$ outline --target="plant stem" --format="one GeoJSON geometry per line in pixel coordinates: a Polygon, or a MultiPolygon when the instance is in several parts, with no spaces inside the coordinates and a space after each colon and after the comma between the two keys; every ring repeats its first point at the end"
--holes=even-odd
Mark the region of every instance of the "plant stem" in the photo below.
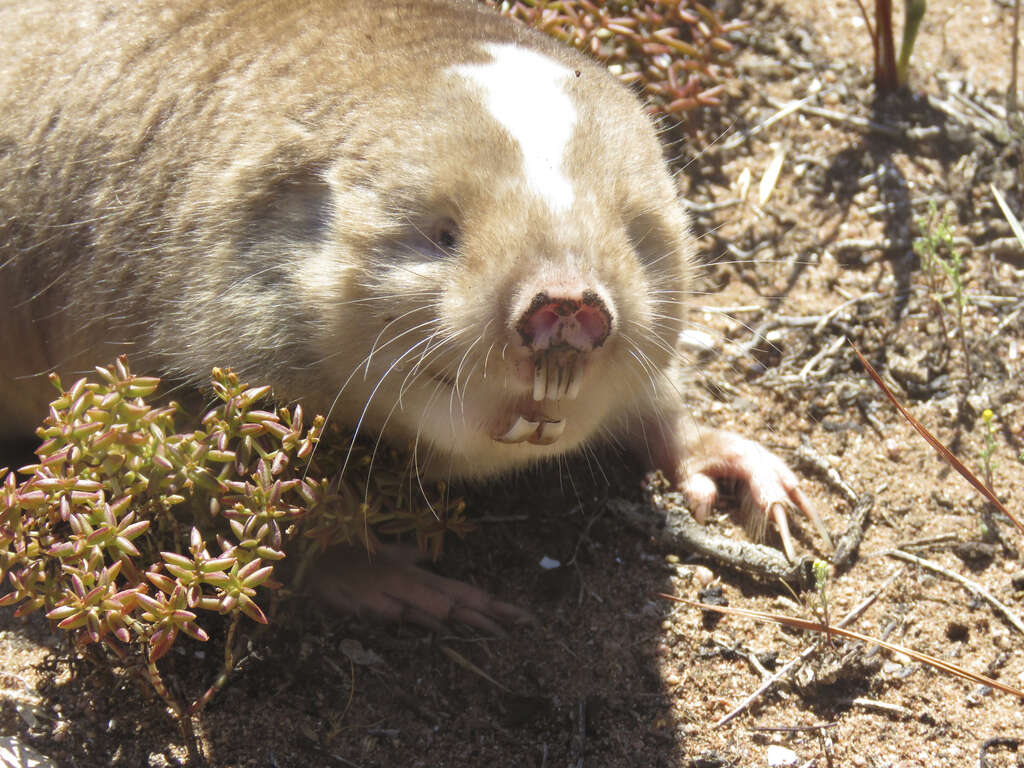
{"type": "Polygon", "coordinates": [[[878,46],[877,37],[869,16],[862,0],[856,0],[863,17],[870,37],[872,41],[873,47],[876,51],[875,56],[877,59],[877,50],[878,46]]]}
{"type": "Polygon", "coordinates": [[[876,0],[875,13],[876,18],[877,40],[875,51],[875,84],[878,91],[884,93],[895,91],[899,85],[897,73],[892,17],[892,0],[876,0]]]}
{"type": "Polygon", "coordinates": [[[186,711],[177,698],[167,687],[155,663],[147,659],[146,671],[149,682],[171,710],[178,724],[188,752],[190,765],[200,766],[206,763],[197,739],[190,712],[186,711]]]}
{"type": "Polygon", "coordinates": [[[234,613],[232,618],[225,643],[224,654],[224,665],[214,682],[201,696],[192,703],[188,710],[190,716],[198,715],[205,707],[215,694],[221,690],[227,682],[234,669],[235,660],[234,655],[235,638],[242,613],[234,613]]]}
{"type": "Polygon", "coordinates": [[[971,361],[964,323],[963,304],[958,302],[958,318],[959,334],[964,357],[967,380],[970,389],[974,389],[973,375],[971,361]]]}
{"type": "Polygon", "coordinates": [[[904,21],[904,27],[897,69],[898,82],[901,86],[906,84],[910,58],[912,53],[919,28],[926,11],[926,0],[905,0],[904,21]]]}

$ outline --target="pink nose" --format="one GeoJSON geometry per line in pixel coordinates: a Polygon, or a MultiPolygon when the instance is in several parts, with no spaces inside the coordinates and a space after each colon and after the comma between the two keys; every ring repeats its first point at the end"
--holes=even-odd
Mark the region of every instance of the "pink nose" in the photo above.
{"type": "Polygon", "coordinates": [[[594,290],[584,290],[580,298],[551,297],[545,290],[536,294],[516,325],[516,329],[525,345],[532,350],[540,351],[559,346],[572,348],[581,352],[587,352],[601,346],[609,336],[612,325],[612,316],[602,298],[594,290]]]}

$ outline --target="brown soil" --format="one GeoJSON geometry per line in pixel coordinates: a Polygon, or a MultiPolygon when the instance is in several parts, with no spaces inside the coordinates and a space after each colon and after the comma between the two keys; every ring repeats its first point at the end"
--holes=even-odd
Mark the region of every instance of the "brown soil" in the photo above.
{"type": "MultiPolygon", "coordinates": [[[[991,483],[1012,510],[1024,499],[1024,414],[1018,388],[1024,332],[1020,287],[1024,258],[989,190],[994,183],[1020,216],[1022,146],[983,114],[1001,107],[1008,78],[1012,9],[1005,4],[932,0],[917,50],[912,91],[876,102],[871,84],[870,45],[855,4],[791,0],[776,5],[749,2],[728,105],[684,145],[683,194],[699,206],[703,269],[693,321],[717,340],[693,390],[694,418],[758,438],[796,465],[793,449],[804,442],[858,494],[875,495],[859,558],[827,585],[833,621],[873,594],[877,598],[852,627],[1024,688],[1024,637],[988,604],[948,578],[883,554],[900,545],[984,587],[1016,614],[1024,614],[1024,571],[1017,556],[1024,537],[1002,520],[1004,544],[983,542],[979,499],[895,413],[856,362],[845,337],[856,343],[915,414],[969,465],[981,467],[985,407],[997,414],[991,483]],[[966,255],[964,332],[972,379],[949,284],[935,301],[911,244],[931,200],[948,213],[966,255]],[[776,153],[783,153],[782,170],[768,202],[757,205],[759,182],[776,153]],[[796,111],[758,131],[757,127],[794,98],[825,112],[796,111]],[[745,203],[740,198],[746,173],[752,179],[745,203]]],[[[1019,765],[1024,758],[1024,701],[936,672],[909,658],[838,643],[824,648],[723,727],[714,724],[758,688],[763,677],[750,660],[775,670],[815,642],[815,637],[737,618],[706,622],[698,612],[652,596],[662,591],[696,599],[702,589],[686,552],[673,552],[616,517],[611,499],[639,499],[639,471],[609,456],[601,469],[592,462],[471,492],[471,505],[485,517],[479,533],[450,545],[439,570],[534,610],[539,623],[498,639],[460,628],[443,633],[339,619],[296,605],[267,632],[252,637],[240,670],[203,716],[202,744],[215,766],[767,766],[773,744],[793,750],[799,765],[936,766],[1019,765]],[[544,555],[563,563],[552,571],[538,567],[544,555]]],[[[129,679],[67,662],[43,622],[19,622],[0,612],[0,764],[4,750],[28,746],[62,766],[177,766],[186,760],[182,739],[157,699],[129,679]]],[[[708,564],[724,600],[733,606],[811,616],[818,600],[708,564]]],[[[216,648],[180,643],[167,674],[194,695],[217,670],[216,648]]],[[[852,508],[820,474],[799,464],[806,486],[834,534],[845,530],[852,508]]],[[[819,556],[822,545],[804,524],[800,545],[819,556]]],[[[743,536],[727,517],[711,523],[743,536]]]]}

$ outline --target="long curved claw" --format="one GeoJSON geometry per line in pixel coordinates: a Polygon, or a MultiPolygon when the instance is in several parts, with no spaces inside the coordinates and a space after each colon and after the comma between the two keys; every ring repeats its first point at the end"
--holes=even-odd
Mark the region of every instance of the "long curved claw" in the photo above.
{"type": "Polygon", "coordinates": [[[432,573],[416,565],[417,553],[410,548],[393,545],[380,545],[372,556],[364,550],[353,546],[336,547],[324,555],[316,578],[315,589],[317,596],[339,612],[366,615],[393,622],[407,621],[437,631],[450,622],[461,623],[497,635],[505,635],[502,627],[533,622],[532,614],[511,604],[499,601],[482,589],[432,573]]]}
{"type": "Polygon", "coordinates": [[[833,550],[834,546],[829,532],[815,506],[799,486],[795,486],[789,490],[790,496],[796,506],[812,523],[829,550],[833,550]]]}
{"type": "Polygon", "coordinates": [[[764,525],[768,518],[774,521],[788,559],[794,561],[796,553],[787,518],[795,508],[809,519],[829,549],[833,546],[827,529],[813,504],[799,486],[799,479],[780,458],[757,443],[730,432],[710,430],[704,433],[683,461],[681,488],[693,505],[695,517],[702,523],[717,497],[716,480],[727,478],[739,480],[745,484],[749,503],[756,513],[750,517],[755,539],[759,530],[763,535],[764,525]]]}

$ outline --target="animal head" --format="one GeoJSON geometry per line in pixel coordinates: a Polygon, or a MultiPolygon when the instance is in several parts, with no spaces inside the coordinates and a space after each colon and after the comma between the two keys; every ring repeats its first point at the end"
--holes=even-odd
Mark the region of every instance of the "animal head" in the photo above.
{"type": "Polygon", "coordinates": [[[653,129],[634,97],[596,66],[509,43],[489,43],[472,50],[465,59],[440,68],[402,109],[410,111],[386,138],[370,137],[364,163],[345,161],[331,175],[335,240],[346,255],[340,270],[329,246],[305,278],[326,310],[319,332],[322,383],[344,421],[413,442],[421,461],[441,472],[483,474],[569,451],[632,416],[645,415],[673,397],[672,370],[692,252],[687,225],[653,129]]]}

